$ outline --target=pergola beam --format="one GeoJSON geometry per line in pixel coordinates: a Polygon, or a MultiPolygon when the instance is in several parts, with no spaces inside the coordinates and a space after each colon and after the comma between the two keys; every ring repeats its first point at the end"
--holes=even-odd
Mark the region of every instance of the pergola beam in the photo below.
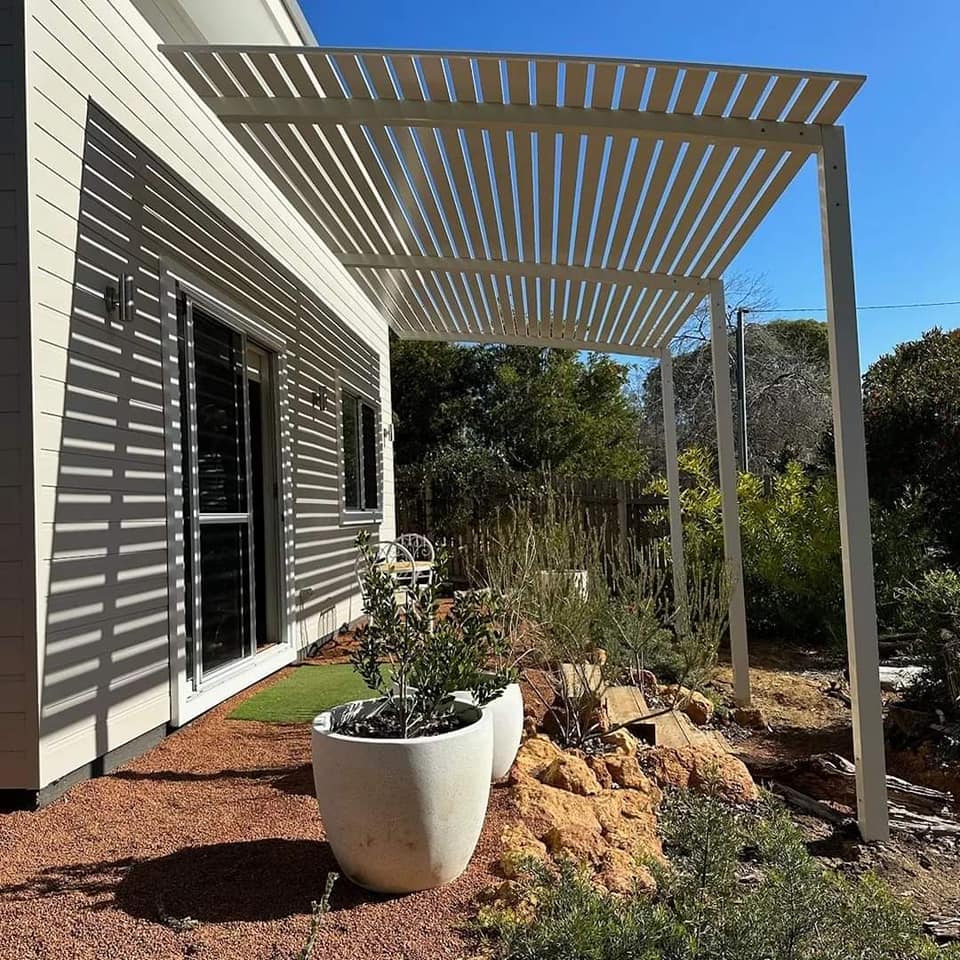
{"type": "Polygon", "coordinates": [[[399,339],[459,343],[474,343],[488,345],[508,345],[531,346],[542,348],[587,351],[650,358],[659,358],[659,351],[623,344],[548,337],[537,335],[516,334],[462,330],[454,330],[441,332],[413,330],[394,326],[394,331],[399,339]]]}
{"type": "Polygon", "coordinates": [[[347,99],[274,95],[270,96],[203,96],[203,100],[226,125],[285,124],[316,124],[322,126],[352,126],[507,129],[515,131],[548,131],[560,133],[596,133],[614,136],[652,137],[661,140],[724,142],[755,146],[771,144],[813,154],[820,146],[822,129],[820,124],[619,110],[600,110],[542,105],[396,100],[347,99]]]}
{"type": "Polygon", "coordinates": [[[371,254],[351,254],[338,257],[344,266],[355,268],[414,270],[454,273],[511,275],[538,278],[568,280],[574,282],[584,281],[626,285],[706,295],[709,281],[704,279],[593,267],[513,261],[504,261],[439,257],[371,254]]]}

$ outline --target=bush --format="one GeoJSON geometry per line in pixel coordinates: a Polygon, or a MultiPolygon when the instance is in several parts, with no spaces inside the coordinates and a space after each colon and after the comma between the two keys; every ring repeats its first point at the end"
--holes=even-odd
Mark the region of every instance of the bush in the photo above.
{"type": "Polygon", "coordinates": [[[906,905],[873,876],[850,879],[826,870],[807,852],[799,832],[780,807],[769,807],[759,815],[735,811],[716,799],[684,793],[672,794],[665,806],[662,829],[671,867],[652,865],[658,881],[658,895],[613,896],[597,888],[571,863],[562,864],[558,875],[545,866],[531,864],[519,909],[481,912],[479,927],[494,938],[496,955],[507,960],[695,960],[946,960],[960,956],[958,949],[941,949],[921,934],[919,922],[906,905]]]}
{"type": "Polygon", "coordinates": [[[871,494],[891,509],[908,493],[920,498],[929,528],[948,551],[953,563],[960,563],[960,515],[956,509],[956,491],[960,482],[960,331],[944,332],[934,327],[919,340],[903,343],[871,365],[864,378],[864,416],[871,494]]]}
{"type": "Polygon", "coordinates": [[[927,708],[937,707],[953,718],[960,718],[960,575],[953,569],[943,568],[927,572],[918,583],[905,585],[898,593],[903,603],[903,615],[905,623],[914,629],[919,638],[924,673],[911,692],[911,698],[920,702],[927,708]]]}
{"type": "MultiPolygon", "coordinates": [[[[744,581],[749,629],[754,632],[801,642],[821,643],[843,637],[843,608],[838,505],[835,485],[832,479],[812,476],[801,463],[790,461],[765,491],[763,478],[741,473],[738,484],[744,581]]],[[[695,447],[680,454],[685,550],[695,563],[714,561],[724,556],[721,499],[713,457],[695,447]]],[[[654,483],[655,492],[666,494],[665,480],[654,483]]]]}
{"type": "Polygon", "coordinates": [[[436,582],[443,579],[443,560],[441,556],[435,582],[407,591],[403,605],[397,603],[398,584],[365,531],[356,539],[362,560],[363,611],[368,620],[357,632],[357,644],[351,655],[351,664],[370,689],[381,697],[381,705],[373,718],[377,727],[366,735],[407,738],[436,733],[453,715],[455,690],[468,690],[480,707],[501,693],[510,678],[490,671],[491,664],[503,657],[506,647],[495,612],[478,596],[459,597],[445,618],[440,619],[436,582]]]}

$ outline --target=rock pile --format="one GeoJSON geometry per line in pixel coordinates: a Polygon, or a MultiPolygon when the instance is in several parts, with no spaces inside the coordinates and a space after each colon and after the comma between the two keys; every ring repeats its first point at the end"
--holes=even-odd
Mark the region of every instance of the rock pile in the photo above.
{"type": "Polygon", "coordinates": [[[507,827],[501,837],[503,851],[499,864],[502,875],[512,881],[524,859],[571,859],[592,868],[596,882],[614,893],[656,889],[649,865],[664,860],[657,828],[657,809],[662,796],[661,785],[715,793],[734,803],[751,803],[759,799],[759,792],[744,764],[710,738],[685,747],[641,748],[638,758],[636,739],[614,744],[610,753],[586,756],[563,750],[546,736],[538,735],[528,738],[521,747],[511,774],[512,801],[518,820],[507,827]]]}
{"type": "Polygon", "coordinates": [[[664,859],[657,832],[656,809],[662,794],[652,779],[642,772],[636,757],[619,752],[586,758],[563,751],[547,737],[535,736],[523,743],[512,774],[512,799],[520,822],[505,828],[500,868],[507,878],[513,877],[524,856],[566,858],[591,866],[598,882],[613,892],[625,893],[634,888],[652,890],[656,884],[644,863],[664,859]]]}

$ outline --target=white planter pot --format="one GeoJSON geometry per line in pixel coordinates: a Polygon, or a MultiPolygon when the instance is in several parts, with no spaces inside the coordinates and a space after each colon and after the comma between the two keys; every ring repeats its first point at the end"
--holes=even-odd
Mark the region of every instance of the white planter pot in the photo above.
{"type": "MultiPolygon", "coordinates": [[[[501,695],[483,707],[484,713],[490,714],[493,724],[493,748],[492,779],[497,780],[505,776],[512,766],[517,754],[522,737],[524,716],[522,694],[518,683],[510,683],[504,690],[501,695]]],[[[454,697],[474,703],[472,694],[467,691],[457,691],[454,697]]]]}
{"type": "Polygon", "coordinates": [[[539,571],[539,575],[545,584],[558,584],[562,589],[572,591],[583,600],[588,598],[588,571],[584,569],[567,569],[565,570],[553,571],[545,570],[539,571]]]}
{"type": "MultiPolygon", "coordinates": [[[[378,701],[357,701],[318,715],[313,724],[312,747],[316,795],[327,839],[344,874],[357,885],[382,893],[407,893],[439,886],[458,877],[467,866],[480,836],[489,797],[493,746],[493,722],[491,714],[483,711],[473,723],[447,734],[409,739],[376,739],[352,737],[333,732],[349,712],[368,714],[378,707],[378,701]]],[[[474,705],[458,700],[457,709],[476,713],[474,705]]]]}

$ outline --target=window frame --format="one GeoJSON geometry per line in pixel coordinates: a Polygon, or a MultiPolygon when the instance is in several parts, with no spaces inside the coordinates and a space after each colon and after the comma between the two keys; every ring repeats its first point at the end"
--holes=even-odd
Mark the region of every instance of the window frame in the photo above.
{"type": "Polygon", "coordinates": [[[337,422],[337,458],[339,501],[341,524],[345,526],[379,522],[383,516],[383,444],[381,434],[381,411],[378,399],[358,384],[338,376],[336,384],[337,422]],[[358,453],[357,464],[361,503],[365,503],[365,470],[362,409],[365,405],[373,414],[376,469],[376,507],[348,507],[346,493],[346,446],[344,429],[347,399],[357,403],[357,435],[358,453]]]}

